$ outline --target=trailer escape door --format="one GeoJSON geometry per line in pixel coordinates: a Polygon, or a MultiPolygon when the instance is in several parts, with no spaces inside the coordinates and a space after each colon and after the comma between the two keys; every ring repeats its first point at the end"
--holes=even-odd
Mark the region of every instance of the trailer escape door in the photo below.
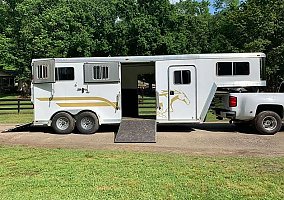
{"type": "Polygon", "coordinates": [[[184,121],[196,120],[196,70],[195,66],[170,66],[168,72],[168,79],[169,83],[168,88],[168,114],[169,120],[184,121]]]}

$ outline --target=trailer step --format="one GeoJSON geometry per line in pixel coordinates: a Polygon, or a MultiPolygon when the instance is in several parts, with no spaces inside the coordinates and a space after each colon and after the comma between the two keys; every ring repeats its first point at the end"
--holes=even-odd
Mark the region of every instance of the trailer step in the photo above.
{"type": "Polygon", "coordinates": [[[7,129],[1,132],[4,133],[8,132],[23,131],[28,130],[28,128],[32,126],[33,123],[28,123],[26,124],[20,124],[15,126],[15,127],[8,129],[7,129]]]}
{"type": "Polygon", "coordinates": [[[116,134],[115,139],[115,143],[155,143],[156,141],[156,120],[152,119],[123,118],[118,131],[116,134]]]}

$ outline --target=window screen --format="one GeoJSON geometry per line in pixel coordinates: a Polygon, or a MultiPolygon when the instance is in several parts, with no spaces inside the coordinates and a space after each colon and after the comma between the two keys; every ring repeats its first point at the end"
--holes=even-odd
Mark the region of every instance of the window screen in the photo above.
{"type": "Polygon", "coordinates": [[[190,70],[182,70],[180,71],[174,71],[174,84],[190,84],[191,82],[191,74],[190,70]]]}
{"type": "Polygon", "coordinates": [[[234,62],[233,73],[234,71],[233,75],[249,75],[250,71],[249,66],[249,62],[234,62]]]}
{"type": "Polygon", "coordinates": [[[56,81],[67,80],[74,80],[74,68],[72,67],[59,67],[61,68],[56,68],[55,71],[55,79],[56,81]]]}
{"type": "Polygon", "coordinates": [[[220,76],[232,75],[232,62],[218,62],[217,65],[217,75],[220,76]]]}

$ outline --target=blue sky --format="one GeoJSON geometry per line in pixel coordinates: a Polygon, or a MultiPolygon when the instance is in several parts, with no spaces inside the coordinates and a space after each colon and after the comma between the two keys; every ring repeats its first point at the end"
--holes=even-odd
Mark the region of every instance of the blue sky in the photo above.
{"type": "MultiPolygon", "coordinates": [[[[210,9],[210,13],[214,13],[214,9],[211,5],[210,9]]],[[[170,0],[172,3],[178,2],[181,0],[170,0]]],[[[211,4],[213,4],[214,0],[210,0],[211,4]]],[[[202,0],[198,0],[196,1],[200,1],[202,0]]]]}

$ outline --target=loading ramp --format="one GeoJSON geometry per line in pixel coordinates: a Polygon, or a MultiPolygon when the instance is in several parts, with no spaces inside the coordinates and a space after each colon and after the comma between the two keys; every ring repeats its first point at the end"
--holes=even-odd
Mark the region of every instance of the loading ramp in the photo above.
{"type": "Polygon", "coordinates": [[[24,124],[20,124],[15,126],[15,127],[7,129],[3,131],[2,132],[2,133],[11,132],[22,131],[29,130],[29,128],[34,124],[32,123],[28,123],[24,124]]]}
{"type": "Polygon", "coordinates": [[[131,118],[123,118],[121,123],[120,124],[119,129],[115,136],[115,143],[155,143],[156,141],[156,121],[155,119],[151,119],[131,118]]]}

